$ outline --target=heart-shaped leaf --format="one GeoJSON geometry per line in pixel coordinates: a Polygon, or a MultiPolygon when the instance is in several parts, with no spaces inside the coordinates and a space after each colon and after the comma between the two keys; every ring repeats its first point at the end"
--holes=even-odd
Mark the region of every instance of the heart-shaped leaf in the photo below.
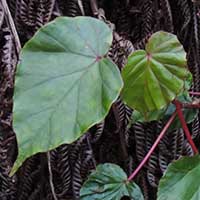
{"type": "MultiPolygon", "coordinates": [[[[152,121],[158,120],[162,119],[167,122],[171,116],[174,112],[176,108],[174,104],[172,103],[169,104],[169,105],[159,110],[155,110],[151,111],[145,113],[145,116],[141,113],[136,110],[135,109],[131,117],[131,123],[139,122],[152,121]]],[[[185,103],[192,103],[192,100],[189,94],[188,90],[191,88],[193,79],[192,74],[189,72],[184,82],[184,89],[181,93],[177,98],[180,102],[185,103]]],[[[197,109],[183,109],[184,116],[187,123],[188,123],[192,122],[195,118],[198,112],[197,109]]],[[[170,124],[169,130],[173,130],[178,128],[182,128],[182,126],[178,117],[177,116],[171,125],[170,124]]]]}
{"type": "Polygon", "coordinates": [[[60,17],[40,29],[36,34],[23,48],[20,57],[21,61],[17,69],[15,84],[13,120],[14,132],[15,130],[19,149],[17,160],[12,171],[13,174],[26,158],[38,152],[45,152],[58,146],[64,143],[70,143],[78,138],[89,128],[93,125],[101,121],[107,114],[112,104],[118,97],[123,84],[118,67],[106,56],[112,42],[112,32],[106,24],[99,20],[88,17],[78,17],[74,18],[66,17],[60,17]]]}
{"type": "Polygon", "coordinates": [[[163,177],[161,179],[159,184],[158,195],[157,200],[199,200],[200,198],[200,178],[199,180],[200,174],[200,157],[198,154],[197,156],[191,157],[185,157],[169,165],[167,170],[163,177]]]}
{"type": "Polygon", "coordinates": [[[140,189],[134,182],[130,182],[127,180],[127,176],[123,170],[117,165],[108,163],[104,164],[102,164],[97,166],[96,171],[91,174],[90,175],[88,179],[81,188],[80,197],[81,200],[121,200],[122,196],[127,196],[131,198],[129,199],[136,200],[142,200],[144,199],[140,189]]]}
{"type": "Polygon", "coordinates": [[[131,108],[135,109],[144,114],[150,111],[158,110],[163,108],[173,100],[182,90],[184,86],[184,80],[187,76],[189,72],[186,66],[186,54],[182,46],[175,35],[161,31],[152,35],[146,45],[146,50],[140,50],[136,51],[128,58],[128,62],[122,72],[124,83],[124,87],[122,91],[122,98],[131,108]]]}

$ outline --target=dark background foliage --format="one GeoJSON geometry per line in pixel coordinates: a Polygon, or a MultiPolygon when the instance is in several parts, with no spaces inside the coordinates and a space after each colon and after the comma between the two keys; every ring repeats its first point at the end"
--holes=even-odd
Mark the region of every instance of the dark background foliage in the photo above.
{"type": "MultiPolygon", "coordinates": [[[[189,68],[193,74],[194,80],[192,91],[200,91],[200,33],[200,8],[197,3],[189,0],[97,0],[7,0],[22,46],[42,25],[59,16],[73,16],[84,15],[97,17],[105,21],[114,31],[114,40],[109,55],[121,70],[129,54],[137,49],[143,49],[146,41],[151,34],[160,30],[164,30],[176,34],[183,45],[188,54],[188,62],[189,68]]],[[[84,136],[74,143],[69,145],[63,145],[50,152],[50,158],[53,178],[53,182],[57,199],[62,200],[79,199],[79,191],[82,184],[87,178],[88,174],[94,169],[97,164],[108,162],[119,164],[129,175],[144,157],[150,148],[163,126],[162,121],[150,123],[136,123],[130,127],[127,125],[132,112],[119,98],[114,104],[109,114],[104,121],[90,129],[84,136]]],[[[8,174],[17,154],[17,149],[15,135],[12,129],[12,105],[13,85],[15,68],[18,61],[18,56],[15,41],[11,29],[10,22],[6,16],[0,0],[0,200],[53,200],[54,198],[50,187],[47,154],[43,153],[34,156],[27,160],[19,171],[10,179],[8,174]]],[[[169,163],[183,155],[193,155],[191,147],[186,140],[181,128],[172,132],[168,132],[162,140],[156,150],[135,180],[141,187],[146,200],[152,200],[156,199],[156,193],[159,180],[169,163]]],[[[199,116],[189,125],[194,139],[199,142],[200,136],[199,132],[200,128],[199,116]]],[[[200,147],[198,142],[197,146],[200,147]]]]}

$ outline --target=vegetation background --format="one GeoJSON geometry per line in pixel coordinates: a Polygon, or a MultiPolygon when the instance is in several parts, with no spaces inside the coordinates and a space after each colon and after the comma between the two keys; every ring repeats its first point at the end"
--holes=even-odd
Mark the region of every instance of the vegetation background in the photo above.
{"type": "MultiPolygon", "coordinates": [[[[186,50],[188,57],[188,66],[193,75],[194,81],[191,91],[200,91],[200,5],[197,1],[187,0],[77,0],[6,0],[11,14],[13,18],[9,17],[3,5],[4,0],[0,0],[0,200],[55,200],[52,195],[49,182],[49,178],[46,153],[36,155],[27,160],[17,174],[10,178],[8,175],[17,154],[17,147],[15,135],[12,129],[12,103],[14,74],[18,60],[19,46],[16,35],[13,31],[12,18],[14,21],[16,30],[20,39],[21,47],[42,26],[58,16],[76,16],[83,15],[95,17],[105,21],[114,31],[114,40],[109,55],[121,70],[126,62],[128,55],[135,50],[144,48],[145,43],[151,34],[157,31],[162,30],[176,34],[186,50]]],[[[58,200],[62,200],[79,199],[79,192],[82,184],[97,164],[108,162],[119,164],[129,175],[136,167],[144,157],[149,150],[163,126],[162,121],[147,123],[135,123],[131,127],[127,125],[132,112],[119,98],[114,104],[106,120],[91,128],[84,136],[74,143],[70,145],[64,145],[50,152],[51,158],[51,163],[54,185],[58,200]]],[[[146,200],[152,200],[156,199],[156,193],[159,179],[166,169],[168,164],[183,155],[193,155],[193,152],[183,133],[182,129],[167,132],[158,147],[137,177],[135,181],[140,185],[146,200]]],[[[200,113],[197,117],[189,126],[193,137],[197,143],[200,148],[200,113]]]]}

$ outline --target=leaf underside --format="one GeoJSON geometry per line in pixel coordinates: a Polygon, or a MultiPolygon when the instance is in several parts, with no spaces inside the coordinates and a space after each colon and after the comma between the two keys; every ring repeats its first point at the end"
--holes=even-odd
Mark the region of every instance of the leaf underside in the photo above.
{"type": "Polygon", "coordinates": [[[81,200],[121,200],[122,196],[127,196],[131,198],[133,200],[144,200],[143,196],[139,187],[133,182],[127,182],[127,176],[123,170],[117,165],[108,163],[104,164],[101,164],[97,166],[96,171],[95,171],[91,174],[90,175],[88,179],[81,188],[80,197],[81,200]]]}
{"type": "MultiPolygon", "coordinates": [[[[132,115],[131,119],[131,123],[139,122],[152,121],[162,119],[164,124],[167,123],[167,122],[176,109],[175,105],[172,103],[171,102],[168,106],[162,109],[148,112],[145,115],[145,119],[143,114],[135,110],[132,115]]],[[[198,113],[198,110],[193,108],[194,109],[188,108],[182,108],[182,109],[184,116],[185,119],[188,124],[192,122],[196,117],[198,113]]],[[[185,91],[181,93],[176,99],[183,103],[192,103],[192,100],[188,92],[189,91],[185,91]]],[[[178,117],[177,115],[174,120],[168,129],[168,131],[172,131],[182,127],[182,126],[178,117]]]]}
{"type": "Polygon", "coordinates": [[[188,70],[186,66],[186,54],[182,46],[175,35],[161,31],[159,31],[152,35],[146,45],[146,50],[140,50],[136,51],[128,58],[128,62],[127,64],[122,72],[122,76],[124,81],[124,87],[122,91],[122,97],[125,102],[131,107],[144,114],[150,111],[158,110],[163,108],[167,105],[182,91],[184,84],[184,80],[188,74],[188,70]]]}
{"type": "Polygon", "coordinates": [[[118,97],[123,84],[119,71],[114,63],[109,59],[105,57],[109,49],[112,42],[112,32],[106,24],[96,19],[88,17],[77,17],[73,18],[67,17],[60,17],[47,25],[41,28],[29,42],[23,47],[20,57],[21,62],[18,66],[15,79],[14,105],[13,114],[13,126],[16,134],[19,149],[17,159],[11,173],[12,174],[17,170],[25,159],[39,152],[45,152],[58,146],[64,143],[71,143],[81,136],[85,131],[93,125],[101,121],[107,114],[112,104],[118,97]]]}

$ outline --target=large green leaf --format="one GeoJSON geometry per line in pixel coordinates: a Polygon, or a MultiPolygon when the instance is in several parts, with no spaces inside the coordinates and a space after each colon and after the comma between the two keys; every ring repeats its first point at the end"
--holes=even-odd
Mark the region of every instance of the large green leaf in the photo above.
{"type": "Polygon", "coordinates": [[[169,166],[166,172],[160,181],[159,186],[158,193],[157,197],[158,196],[157,200],[199,200],[200,198],[200,157],[198,154],[197,156],[191,157],[185,157],[169,165],[169,166]]]}
{"type": "Polygon", "coordinates": [[[80,199],[83,200],[121,200],[122,196],[127,196],[131,198],[129,199],[136,200],[142,200],[144,199],[140,189],[134,182],[131,182],[127,181],[127,176],[125,173],[118,165],[106,163],[107,164],[102,164],[97,166],[96,171],[91,174],[88,179],[84,184],[81,189],[80,195],[81,195],[80,199]]]}
{"type": "Polygon", "coordinates": [[[13,115],[13,125],[16,133],[19,150],[17,160],[12,171],[13,174],[26,158],[38,152],[44,152],[54,148],[64,143],[70,143],[78,138],[90,127],[103,119],[108,112],[112,104],[118,97],[123,84],[119,71],[114,63],[109,59],[106,56],[112,42],[112,32],[106,24],[96,19],[88,17],[78,17],[74,18],[66,17],[61,17],[41,28],[36,34],[23,48],[20,57],[21,61],[17,69],[15,81],[14,106],[13,115]]]}
{"type": "Polygon", "coordinates": [[[122,74],[124,82],[124,87],[122,91],[122,97],[125,102],[131,107],[135,109],[144,114],[150,111],[162,109],[168,104],[182,91],[184,84],[184,80],[188,74],[188,70],[186,66],[186,54],[182,46],[175,35],[161,31],[152,35],[146,45],[146,49],[136,51],[129,57],[128,62],[123,71],[122,74]]]}

